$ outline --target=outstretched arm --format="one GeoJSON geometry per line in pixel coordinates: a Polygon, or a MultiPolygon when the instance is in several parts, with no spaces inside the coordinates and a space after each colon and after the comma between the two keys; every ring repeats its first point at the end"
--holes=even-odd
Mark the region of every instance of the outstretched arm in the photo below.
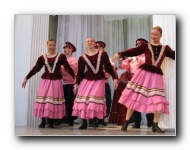
{"type": "Polygon", "coordinates": [[[137,56],[145,52],[146,47],[147,49],[147,44],[143,44],[140,46],[135,48],[131,48],[120,52],[116,53],[112,59],[112,61],[117,60],[122,56],[126,56],[131,57],[129,56],[133,57],[131,56],[137,56]]]}
{"type": "Polygon", "coordinates": [[[22,88],[25,88],[28,78],[29,79],[38,72],[40,71],[44,64],[44,57],[42,56],[40,56],[37,61],[35,65],[24,79],[22,83],[22,88]]]}

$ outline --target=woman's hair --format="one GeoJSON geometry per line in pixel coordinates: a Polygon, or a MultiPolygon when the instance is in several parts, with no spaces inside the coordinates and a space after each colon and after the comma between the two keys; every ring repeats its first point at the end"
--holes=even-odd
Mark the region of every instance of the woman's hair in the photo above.
{"type": "Polygon", "coordinates": [[[86,40],[89,38],[92,38],[94,41],[95,43],[95,39],[92,37],[87,37],[86,40]]]}
{"type": "Polygon", "coordinates": [[[162,36],[162,28],[158,26],[156,26],[151,29],[155,29],[159,31],[162,36]]]}
{"type": "Polygon", "coordinates": [[[56,43],[56,40],[52,39],[48,39],[47,42],[48,45],[48,42],[53,41],[56,43]]]}

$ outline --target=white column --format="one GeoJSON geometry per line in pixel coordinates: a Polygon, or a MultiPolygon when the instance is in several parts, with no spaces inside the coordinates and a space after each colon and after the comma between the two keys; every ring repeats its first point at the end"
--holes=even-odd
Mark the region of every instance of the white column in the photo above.
{"type": "MultiPolygon", "coordinates": [[[[176,129],[176,60],[174,61],[169,58],[165,58],[165,59],[161,67],[163,71],[164,75],[163,77],[164,79],[166,95],[167,99],[169,103],[169,115],[161,115],[159,123],[160,127],[176,129]]],[[[169,45],[172,49],[176,51],[176,16],[174,15],[153,15],[153,27],[155,26],[159,26],[162,28],[163,32],[162,38],[161,39],[161,43],[164,45],[169,45]]]]}
{"type": "Polygon", "coordinates": [[[14,108],[15,106],[14,112],[15,122],[15,126],[23,126],[27,125],[27,121],[28,103],[28,84],[24,90],[22,87],[22,82],[30,67],[30,54],[31,46],[32,32],[32,28],[33,16],[31,15],[16,15],[14,16],[15,22],[15,26],[14,43],[15,41],[14,48],[14,108]]]}
{"type": "Polygon", "coordinates": [[[14,85],[15,93],[14,97],[15,97],[14,101],[15,107],[15,126],[37,125],[39,123],[39,119],[35,118],[33,115],[33,109],[40,78],[42,73],[45,70],[43,69],[29,80],[27,84],[25,89],[22,88],[22,82],[25,77],[35,64],[37,60],[40,55],[44,55],[47,51],[46,44],[48,38],[49,24],[49,15],[15,15],[15,61],[14,65],[15,71],[15,76],[14,85]]]}

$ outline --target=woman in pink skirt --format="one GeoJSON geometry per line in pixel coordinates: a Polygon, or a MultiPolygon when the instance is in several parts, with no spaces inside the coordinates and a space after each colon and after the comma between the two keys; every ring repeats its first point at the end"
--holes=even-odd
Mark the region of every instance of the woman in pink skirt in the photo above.
{"type": "Polygon", "coordinates": [[[58,54],[56,51],[56,41],[52,39],[51,39],[47,41],[47,45],[48,53],[39,57],[35,65],[25,78],[22,84],[22,87],[25,88],[28,79],[29,79],[38,72],[39,72],[44,65],[45,71],[42,75],[36,99],[35,101],[34,112],[33,114],[35,117],[42,118],[42,122],[39,126],[40,128],[44,128],[45,126],[45,118],[49,118],[49,127],[53,129],[53,119],[62,119],[65,115],[65,102],[62,83],[62,74],[61,76],[60,69],[61,65],[65,66],[64,67],[73,78],[75,77],[74,73],[71,67],[70,67],[64,54],[58,54]]]}
{"type": "MultiPolygon", "coordinates": [[[[78,63],[78,72],[77,76],[76,83],[74,86],[74,91],[75,95],[77,91],[76,98],[74,102],[72,115],[75,116],[79,116],[83,119],[82,124],[79,128],[80,129],[87,129],[87,119],[93,119],[95,124],[97,120],[97,118],[99,119],[103,119],[106,115],[106,110],[105,89],[105,77],[103,67],[104,65],[105,70],[111,75],[114,80],[114,89],[116,89],[118,84],[117,83],[117,77],[114,71],[114,69],[110,62],[109,58],[106,52],[104,51],[100,51],[97,49],[95,49],[95,39],[91,37],[90,37],[86,39],[86,47],[88,48],[86,53],[79,58],[78,63]]],[[[96,126],[98,125],[93,125],[96,126]]]]}
{"type": "Polygon", "coordinates": [[[154,113],[154,118],[153,122],[152,131],[155,132],[163,133],[165,132],[158,127],[158,121],[160,117],[160,113],[169,114],[168,106],[168,102],[165,95],[163,79],[162,77],[163,73],[160,67],[165,57],[169,57],[170,58],[175,59],[175,51],[171,50],[171,48],[167,45],[165,46],[160,43],[160,39],[162,36],[162,30],[159,26],[155,26],[157,27],[152,28],[150,36],[151,38],[151,43],[145,44],[138,47],[129,49],[122,52],[116,53],[113,58],[113,60],[118,58],[122,56],[135,56],[139,55],[143,53],[145,54],[145,63],[140,66],[138,71],[127,85],[122,94],[118,102],[122,104],[128,108],[126,116],[126,120],[121,129],[122,131],[126,131],[129,123],[129,119],[130,119],[132,115],[134,110],[145,113],[154,113]]]}

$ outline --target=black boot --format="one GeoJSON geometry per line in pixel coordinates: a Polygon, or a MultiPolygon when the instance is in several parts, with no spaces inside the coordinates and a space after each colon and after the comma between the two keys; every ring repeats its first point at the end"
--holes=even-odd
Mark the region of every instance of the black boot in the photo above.
{"type": "Polygon", "coordinates": [[[147,122],[147,127],[151,127],[153,123],[154,114],[152,113],[148,113],[150,114],[146,114],[147,122]]]}
{"type": "Polygon", "coordinates": [[[49,125],[49,128],[54,128],[53,121],[53,119],[48,119],[49,123],[48,121],[49,125]]]}
{"type": "Polygon", "coordinates": [[[107,126],[107,123],[103,120],[105,119],[98,119],[98,125],[107,126]]]}
{"type": "Polygon", "coordinates": [[[102,120],[102,126],[107,126],[107,124],[104,120],[103,118],[102,120]]]}
{"type": "Polygon", "coordinates": [[[103,120],[104,119],[98,119],[98,125],[101,125],[103,120]]]}
{"type": "Polygon", "coordinates": [[[127,119],[121,129],[123,131],[127,131],[127,129],[129,122],[127,119]]]}
{"type": "Polygon", "coordinates": [[[87,121],[88,120],[84,119],[82,121],[82,125],[77,129],[87,129],[87,121]]]}
{"type": "Polygon", "coordinates": [[[140,128],[140,122],[135,122],[133,126],[131,127],[134,128],[140,128]]]}
{"type": "Polygon", "coordinates": [[[74,122],[72,119],[70,119],[68,125],[69,126],[73,126],[74,122]]]}
{"type": "Polygon", "coordinates": [[[158,127],[158,123],[153,122],[152,129],[153,132],[163,133],[165,132],[158,127]]]}
{"type": "Polygon", "coordinates": [[[94,118],[93,121],[93,127],[96,127],[94,128],[98,127],[98,125],[97,118],[94,118]]]}
{"type": "Polygon", "coordinates": [[[39,126],[37,127],[41,128],[45,128],[45,118],[42,118],[42,120],[39,126]]]}
{"type": "Polygon", "coordinates": [[[87,126],[92,127],[93,127],[93,119],[89,119],[89,125],[87,126]]]}
{"type": "Polygon", "coordinates": [[[63,124],[65,121],[65,117],[61,119],[57,119],[55,123],[55,127],[56,126],[63,124]]]}

